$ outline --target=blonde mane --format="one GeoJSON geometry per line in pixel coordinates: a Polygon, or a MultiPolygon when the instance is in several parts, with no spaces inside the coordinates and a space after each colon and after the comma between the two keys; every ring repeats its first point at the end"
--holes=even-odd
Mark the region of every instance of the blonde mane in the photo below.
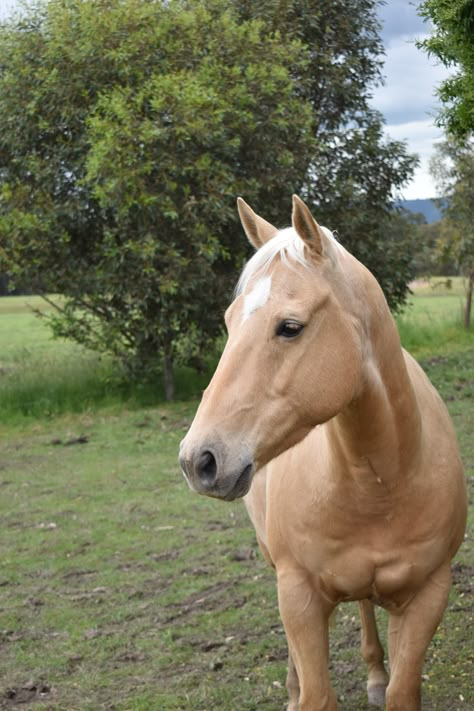
{"type": "MultiPolygon", "coordinates": [[[[257,275],[262,276],[267,270],[277,256],[279,256],[284,264],[291,268],[293,264],[297,263],[305,267],[309,265],[306,253],[306,246],[293,227],[288,227],[277,232],[275,236],[263,245],[251,258],[245,265],[241,274],[235,290],[235,297],[243,293],[248,286],[250,281],[257,275]]],[[[345,250],[329,229],[322,227],[324,234],[338,250],[345,250]]]]}

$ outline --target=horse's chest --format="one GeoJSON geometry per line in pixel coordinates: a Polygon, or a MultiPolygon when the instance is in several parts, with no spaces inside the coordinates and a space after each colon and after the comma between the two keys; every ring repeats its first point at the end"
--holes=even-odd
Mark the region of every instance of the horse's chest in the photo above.
{"type": "Polygon", "coordinates": [[[392,610],[400,609],[410,600],[427,574],[425,566],[413,551],[402,551],[398,550],[382,552],[364,546],[348,545],[345,549],[330,555],[324,545],[318,553],[313,547],[313,552],[303,553],[300,559],[302,565],[310,574],[315,586],[320,588],[328,598],[336,603],[345,600],[370,599],[376,604],[392,610]]]}
{"type": "Polygon", "coordinates": [[[311,506],[299,506],[299,516],[283,517],[283,515],[269,517],[274,521],[278,521],[278,526],[272,526],[269,538],[270,552],[278,570],[280,561],[307,571],[316,586],[321,588],[327,597],[335,602],[366,598],[388,609],[399,609],[411,598],[429,573],[433,556],[432,543],[426,540],[422,542],[414,526],[404,530],[393,514],[386,515],[382,513],[372,516],[352,516],[342,508],[330,505],[329,499],[320,505],[314,500],[311,506]]]}
{"type": "Polygon", "coordinates": [[[374,569],[374,578],[368,598],[375,604],[384,607],[389,610],[396,610],[402,608],[412,597],[419,587],[421,582],[425,577],[426,573],[421,565],[403,559],[374,569]]]}

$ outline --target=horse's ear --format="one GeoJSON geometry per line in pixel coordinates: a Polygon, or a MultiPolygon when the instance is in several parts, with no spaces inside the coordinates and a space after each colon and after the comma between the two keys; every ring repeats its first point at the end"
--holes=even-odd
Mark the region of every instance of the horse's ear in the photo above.
{"type": "Polygon", "coordinates": [[[242,225],[249,241],[257,249],[276,235],[278,229],[256,214],[242,198],[237,197],[237,206],[242,225]]]}
{"type": "Polygon", "coordinates": [[[313,217],[309,209],[306,205],[297,195],[293,195],[293,202],[292,223],[295,230],[308,247],[312,253],[318,256],[322,256],[324,252],[323,244],[324,246],[325,237],[321,228],[313,217]]]}

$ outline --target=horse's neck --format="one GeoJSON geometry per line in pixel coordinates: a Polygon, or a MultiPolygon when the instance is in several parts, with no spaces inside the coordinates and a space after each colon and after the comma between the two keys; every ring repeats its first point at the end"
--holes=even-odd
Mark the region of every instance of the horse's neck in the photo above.
{"type": "Polygon", "coordinates": [[[360,391],[352,403],[329,423],[328,431],[336,449],[355,472],[363,470],[371,471],[375,478],[391,488],[403,477],[414,471],[420,451],[421,421],[418,404],[394,322],[384,302],[381,306],[377,321],[368,325],[368,348],[364,358],[362,384],[360,391]]]}

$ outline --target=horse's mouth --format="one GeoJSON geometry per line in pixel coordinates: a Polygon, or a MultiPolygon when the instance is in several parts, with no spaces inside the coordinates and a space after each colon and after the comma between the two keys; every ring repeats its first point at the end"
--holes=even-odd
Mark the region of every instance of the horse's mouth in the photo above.
{"type": "Polygon", "coordinates": [[[226,501],[232,501],[238,498],[241,498],[247,494],[250,489],[252,481],[254,470],[253,464],[249,464],[244,469],[240,475],[231,491],[227,493],[224,497],[219,497],[226,501]]]}

